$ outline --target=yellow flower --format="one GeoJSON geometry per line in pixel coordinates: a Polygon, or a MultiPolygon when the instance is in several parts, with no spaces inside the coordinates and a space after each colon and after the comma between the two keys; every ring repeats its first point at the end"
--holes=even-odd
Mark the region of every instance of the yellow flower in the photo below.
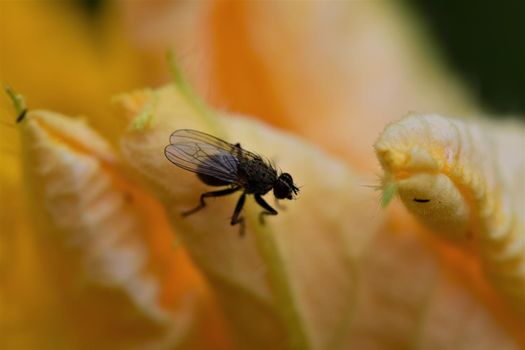
{"type": "Polygon", "coordinates": [[[7,232],[0,237],[0,327],[8,348],[231,348],[350,349],[422,347],[437,348],[515,349],[525,346],[522,287],[523,196],[518,193],[520,161],[509,156],[511,149],[518,149],[523,126],[487,128],[480,120],[462,121],[442,117],[414,116],[388,126],[375,146],[384,171],[383,182],[391,196],[396,190],[408,212],[395,200],[385,212],[379,207],[379,196],[368,187],[378,166],[371,147],[385,125],[412,110],[437,111],[443,114],[471,114],[479,112],[467,93],[435,60],[434,53],[417,47],[424,39],[407,10],[387,2],[293,3],[202,2],[185,4],[124,2],[108,6],[99,19],[105,50],[93,43],[91,23],[69,4],[13,2],[0,5],[9,14],[1,24],[10,35],[3,37],[2,77],[27,96],[31,110],[19,125],[12,124],[16,114],[6,96],[1,96],[0,224],[7,232]],[[247,221],[246,234],[242,239],[228,222],[237,198],[218,198],[196,215],[183,219],[179,212],[193,206],[207,188],[192,175],[173,166],[163,155],[171,132],[184,127],[205,131],[273,159],[302,186],[299,197],[263,226],[257,220],[258,207],[249,199],[244,212],[247,221]],[[243,116],[209,109],[194,97],[177,75],[176,84],[119,95],[112,100],[115,107],[112,115],[106,107],[112,94],[160,80],[165,72],[150,63],[163,62],[164,48],[175,45],[188,76],[212,105],[259,118],[274,126],[243,116]],[[479,159],[492,149],[499,151],[480,166],[479,159]],[[478,135],[482,139],[470,141],[465,135],[478,135]],[[86,114],[85,120],[64,115],[86,114]],[[47,40],[33,40],[45,31],[47,40]],[[461,147],[468,155],[456,159],[461,147]],[[424,133],[427,123],[435,133],[424,133]],[[35,106],[62,111],[37,110],[35,106]],[[412,219],[417,216],[428,229],[412,219]]]}

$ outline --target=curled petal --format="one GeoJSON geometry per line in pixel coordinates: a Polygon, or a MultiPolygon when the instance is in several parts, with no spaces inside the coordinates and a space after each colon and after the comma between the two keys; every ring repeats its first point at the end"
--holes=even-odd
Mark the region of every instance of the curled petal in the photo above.
{"type": "Polygon", "coordinates": [[[106,347],[153,346],[172,347],[184,341],[197,322],[196,317],[207,290],[199,274],[192,266],[184,250],[173,248],[174,237],[157,203],[127,178],[119,165],[117,157],[106,142],[83,122],[47,111],[31,111],[21,125],[28,181],[31,186],[33,214],[38,217],[43,258],[52,276],[59,299],[57,313],[61,313],[67,321],[66,327],[75,343],[106,347]]]}
{"type": "Polygon", "coordinates": [[[462,121],[435,115],[412,115],[388,126],[375,145],[377,155],[385,172],[384,183],[396,183],[399,195],[406,207],[427,226],[442,235],[449,237],[458,244],[467,246],[478,256],[490,281],[509,301],[518,314],[525,318],[525,158],[523,151],[525,147],[525,126],[511,122],[495,124],[486,121],[462,121]]]}

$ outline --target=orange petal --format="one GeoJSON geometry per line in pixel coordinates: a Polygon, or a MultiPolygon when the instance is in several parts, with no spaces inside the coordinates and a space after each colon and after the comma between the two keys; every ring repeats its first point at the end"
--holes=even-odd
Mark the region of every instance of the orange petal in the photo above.
{"type": "Polygon", "coordinates": [[[437,110],[456,114],[465,114],[479,111],[471,96],[439,61],[439,57],[418,18],[410,12],[410,7],[394,2],[265,2],[219,1],[184,4],[167,2],[140,4],[133,2],[120,3],[127,20],[128,31],[149,52],[155,52],[163,58],[166,47],[174,47],[186,72],[203,97],[216,107],[261,118],[279,127],[288,129],[334,153],[349,159],[356,168],[369,170],[377,168],[369,147],[385,124],[412,110],[437,110]]]}

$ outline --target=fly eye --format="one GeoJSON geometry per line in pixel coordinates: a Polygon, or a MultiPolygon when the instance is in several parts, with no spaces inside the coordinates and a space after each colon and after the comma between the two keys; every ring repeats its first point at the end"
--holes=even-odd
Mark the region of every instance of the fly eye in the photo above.
{"type": "Polygon", "coordinates": [[[291,189],[289,185],[282,179],[280,179],[275,183],[274,188],[274,194],[276,198],[281,199],[287,198],[291,197],[291,189]]]}

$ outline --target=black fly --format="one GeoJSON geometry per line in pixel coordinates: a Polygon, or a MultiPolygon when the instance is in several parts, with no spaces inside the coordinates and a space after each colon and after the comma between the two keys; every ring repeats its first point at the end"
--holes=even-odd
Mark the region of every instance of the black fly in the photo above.
{"type": "Polygon", "coordinates": [[[183,169],[196,173],[199,179],[206,184],[212,186],[228,186],[227,188],[203,193],[200,197],[200,203],[193,209],[183,212],[183,216],[191,215],[206,206],[205,198],[229,195],[237,191],[242,191],[231,218],[231,225],[241,224],[240,234],[244,235],[244,218],[240,216],[247,194],[253,194],[256,202],[264,209],[259,215],[260,222],[264,223],[264,215],[275,215],[279,213],[265,201],[261,196],[273,189],[274,196],[278,199],[291,199],[300,191],[294,184],[291,175],[287,173],[278,174],[276,169],[267,161],[258,155],[243,149],[239,143],[232,144],[205,133],[189,129],[181,129],[173,132],[170,138],[170,144],[165,149],[165,155],[172,163],[183,169]]]}

